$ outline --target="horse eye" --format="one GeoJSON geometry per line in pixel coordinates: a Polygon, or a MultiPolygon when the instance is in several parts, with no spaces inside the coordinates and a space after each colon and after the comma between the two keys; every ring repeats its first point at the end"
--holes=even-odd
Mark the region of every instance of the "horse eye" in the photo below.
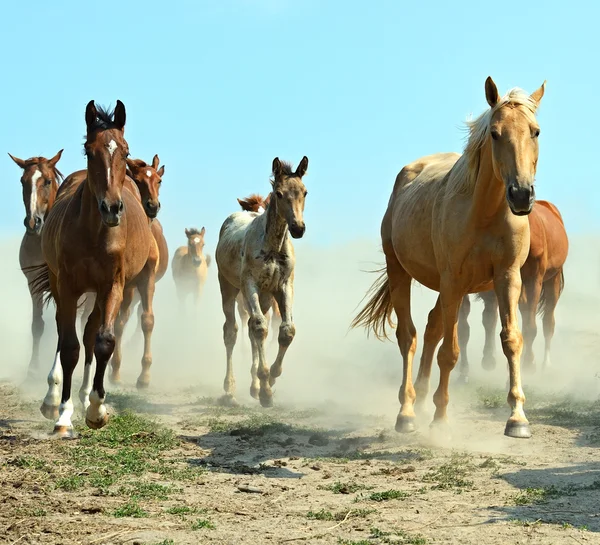
{"type": "Polygon", "coordinates": [[[539,137],[540,133],[540,129],[539,128],[537,129],[533,132],[533,138],[535,138],[539,137]]]}
{"type": "Polygon", "coordinates": [[[304,192],[304,197],[306,197],[308,193],[308,192],[306,189],[304,192]]]}
{"type": "Polygon", "coordinates": [[[52,182],[50,181],[52,180],[46,179],[44,183],[45,186],[47,186],[51,185],[52,182]]]}
{"type": "Polygon", "coordinates": [[[282,192],[278,191],[277,190],[276,194],[279,199],[282,199],[283,197],[283,196],[282,192]]]}
{"type": "Polygon", "coordinates": [[[498,132],[494,130],[492,130],[491,133],[492,138],[497,141],[498,139],[499,141],[500,136],[498,132]]]}

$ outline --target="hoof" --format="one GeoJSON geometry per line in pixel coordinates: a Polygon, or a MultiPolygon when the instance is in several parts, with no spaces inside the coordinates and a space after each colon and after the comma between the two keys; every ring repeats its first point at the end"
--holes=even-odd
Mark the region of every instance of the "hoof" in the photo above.
{"type": "Polygon", "coordinates": [[[496,361],[495,356],[484,356],[482,360],[482,368],[487,371],[491,371],[495,369],[496,365],[496,361]]]}
{"type": "Polygon", "coordinates": [[[467,375],[460,374],[457,378],[455,383],[456,383],[457,386],[465,386],[469,384],[469,376],[467,375]]]}
{"type": "Polygon", "coordinates": [[[219,398],[217,402],[219,406],[228,407],[238,407],[239,405],[238,401],[235,398],[232,394],[226,394],[219,398]]]}
{"type": "Polygon", "coordinates": [[[259,393],[260,389],[257,387],[251,386],[250,391],[250,393],[251,397],[257,400],[259,400],[259,393]]]}
{"type": "Polygon", "coordinates": [[[121,385],[122,381],[120,375],[112,375],[112,373],[109,377],[109,382],[113,385],[121,385]]]}
{"type": "Polygon", "coordinates": [[[450,426],[447,421],[439,421],[433,420],[430,426],[430,436],[432,440],[436,443],[441,445],[446,444],[452,441],[452,431],[450,426]]]}
{"type": "Polygon", "coordinates": [[[71,426],[65,426],[55,425],[52,435],[57,438],[64,439],[71,439],[75,437],[74,431],[71,426]]]}
{"type": "Polygon", "coordinates": [[[40,408],[40,412],[45,418],[49,420],[56,421],[59,417],[59,406],[53,406],[47,405],[43,403],[40,408]]]}
{"type": "Polygon", "coordinates": [[[273,398],[272,394],[261,393],[260,395],[259,393],[259,398],[261,406],[265,408],[269,408],[273,407],[273,398]]]}
{"type": "Polygon", "coordinates": [[[107,424],[109,419],[109,415],[105,414],[103,418],[99,421],[93,421],[89,419],[86,416],[86,425],[91,429],[95,429],[95,430],[103,428],[107,424]]]}
{"type": "Polygon", "coordinates": [[[151,380],[147,379],[138,378],[137,383],[136,381],[136,386],[138,390],[145,390],[149,388],[150,381],[151,380]]]}
{"type": "Polygon", "coordinates": [[[513,421],[509,420],[506,425],[504,433],[507,437],[526,439],[531,437],[531,433],[530,428],[528,422],[513,421]]]}
{"type": "Polygon", "coordinates": [[[396,432],[401,433],[411,433],[416,431],[415,417],[413,416],[398,415],[395,427],[396,432]]]}

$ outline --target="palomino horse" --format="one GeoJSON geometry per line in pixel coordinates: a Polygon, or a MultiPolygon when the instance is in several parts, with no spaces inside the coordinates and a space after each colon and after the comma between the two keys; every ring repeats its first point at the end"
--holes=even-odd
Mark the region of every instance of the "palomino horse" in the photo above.
{"type": "MultiPolygon", "coordinates": [[[[84,330],[85,361],[84,378],[79,397],[86,408],[86,422],[89,428],[101,428],[108,422],[108,416],[105,404],[104,374],[115,345],[115,322],[120,309],[127,310],[132,301],[135,287],[140,291],[143,307],[143,331],[149,342],[154,323],[152,305],[158,250],[145,213],[138,197],[125,185],[128,145],[124,137],[126,114],[124,104],[119,100],[113,113],[96,107],[93,100],[87,104],[85,115],[87,129],[85,145],[87,172],[84,182],[68,177],[60,188],[55,204],[48,215],[42,234],[42,248],[46,263],[33,282],[36,294],[47,293],[55,300],[58,337],[58,347],[53,367],[48,378],[49,389],[40,410],[48,418],[59,416],[54,429],[58,435],[71,435],[73,406],[71,399],[72,374],[78,361],[80,345],[76,334],[76,317],[78,300],[85,292],[97,293],[95,305],[84,330]],[[90,386],[91,365],[95,355],[97,371],[90,386]],[[59,386],[62,381],[62,393],[59,397],[59,386]]],[[[148,349],[142,359],[143,369],[139,381],[147,383],[152,359],[148,349]]]]}
{"type": "MultiPolygon", "coordinates": [[[[270,201],[271,193],[265,199],[261,196],[257,194],[253,194],[243,199],[237,199],[242,209],[247,212],[258,214],[264,213],[270,201]]],[[[272,341],[276,341],[278,328],[281,323],[281,315],[276,301],[273,297],[272,304],[272,319],[271,312],[265,314],[268,323],[268,327],[273,329],[272,341]]],[[[240,292],[237,297],[237,308],[241,323],[242,337],[244,337],[245,326],[247,326],[250,315],[245,305],[242,293],[240,292]]]]}
{"type": "Polygon", "coordinates": [[[525,398],[521,384],[520,363],[523,341],[518,325],[517,311],[521,285],[520,269],[528,256],[530,240],[528,215],[534,203],[534,181],[538,157],[538,136],[540,131],[535,114],[544,93],[544,84],[530,96],[516,88],[501,98],[493,80],[489,77],[484,85],[489,109],[469,124],[470,134],[464,154],[444,153],[423,157],[403,168],[397,177],[381,227],[382,244],[386,259],[386,269],[373,286],[370,300],[354,319],[352,326],[365,325],[380,338],[386,336],[386,322],[391,324],[391,314],[394,310],[398,320],[396,336],[403,359],[403,379],[399,394],[401,407],[396,424],[397,432],[410,432],[415,430],[415,399],[422,403],[428,391],[433,356],[438,343],[444,338],[438,354],[440,381],[433,398],[436,408],[431,431],[447,437],[449,431],[447,415],[449,376],[458,359],[457,325],[460,306],[465,295],[494,288],[497,295],[502,326],[501,339],[510,370],[510,386],[508,401],[512,411],[505,428],[505,435],[520,438],[531,437],[529,425],[523,409],[525,398]],[[429,314],[418,377],[413,387],[412,366],[417,343],[410,305],[412,279],[440,293],[434,308],[429,314]]]}
{"type": "Polygon", "coordinates": [[[225,315],[224,334],[227,362],[223,402],[235,404],[235,383],[232,364],[232,355],[236,340],[238,328],[235,319],[235,303],[240,291],[251,316],[248,322],[249,333],[252,349],[252,383],[250,393],[264,407],[272,406],[272,387],[282,372],[283,358],[295,335],[295,327],[292,321],[292,309],[295,254],[288,232],[295,238],[301,238],[305,231],[303,212],[307,192],[302,180],[307,170],[309,160],[304,156],[295,172],[290,165],[275,158],[272,165],[273,181],[272,197],[264,214],[249,214],[245,212],[237,212],[229,216],[222,225],[216,251],[216,256],[223,311],[225,315]],[[265,316],[271,306],[273,298],[278,302],[282,320],[279,330],[279,350],[275,361],[270,370],[267,365],[264,342],[268,334],[268,325],[265,316]]]}
{"type": "Polygon", "coordinates": [[[39,347],[44,328],[42,296],[35,295],[30,284],[34,277],[30,267],[43,266],[44,262],[41,246],[41,232],[48,213],[54,203],[59,186],[59,180],[64,180],[62,175],[56,166],[61,157],[62,149],[50,160],[43,157],[35,157],[25,160],[20,159],[9,154],[11,158],[23,171],[21,182],[26,213],[24,224],[26,230],[21,243],[19,255],[20,266],[27,278],[32,302],[32,323],[31,330],[33,339],[32,352],[28,370],[29,377],[33,379],[39,370],[39,347]]]}
{"type": "Polygon", "coordinates": [[[209,267],[211,263],[211,259],[210,255],[204,256],[203,251],[205,244],[204,238],[205,234],[205,229],[203,226],[201,230],[195,228],[185,229],[185,233],[188,242],[186,246],[182,246],[177,249],[172,260],[172,273],[180,305],[183,307],[188,295],[192,294],[194,299],[194,303],[197,308],[205,284],[209,267]]]}
{"type": "MultiPolygon", "coordinates": [[[[155,155],[151,165],[147,165],[142,159],[127,159],[127,175],[136,185],[138,190],[133,192],[139,195],[142,205],[150,221],[150,226],[158,247],[159,255],[158,267],[156,271],[155,282],[159,281],[165,274],[168,266],[168,246],[164,235],[162,226],[156,217],[160,209],[159,193],[165,169],[164,165],[159,169],[159,156],[155,155]]],[[[111,368],[110,381],[115,384],[120,383],[120,370],[122,358],[121,345],[123,330],[129,318],[129,308],[126,315],[121,310],[115,327],[116,335],[116,345],[110,362],[111,368]]],[[[95,300],[95,294],[87,294],[84,311],[81,317],[82,331],[87,320],[93,309],[95,300]]],[[[142,331],[142,307],[139,293],[136,289],[130,309],[138,307],[138,320],[135,335],[142,331]]],[[[78,172],[85,179],[86,170],[78,172]]],[[[138,387],[144,387],[148,384],[138,383],[138,387]]],[[[127,185],[130,180],[126,180],[127,185]]]]}
{"type": "MultiPolygon", "coordinates": [[[[554,312],[564,286],[564,276],[563,267],[566,261],[568,252],[568,239],[562,217],[556,206],[546,201],[537,199],[529,216],[530,236],[530,247],[529,254],[521,270],[522,288],[519,304],[523,322],[523,339],[524,343],[523,362],[523,369],[533,370],[535,366],[533,344],[537,334],[536,313],[541,313],[545,340],[544,368],[550,365],[550,350],[555,327],[554,312]]],[[[475,296],[485,301],[482,320],[485,330],[485,342],[482,363],[483,368],[491,370],[496,366],[494,336],[498,315],[498,303],[494,291],[486,291],[475,296]]],[[[469,365],[467,355],[467,346],[470,334],[468,319],[470,308],[469,296],[465,295],[459,315],[458,338],[460,350],[460,381],[464,383],[468,381],[469,365]]]]}

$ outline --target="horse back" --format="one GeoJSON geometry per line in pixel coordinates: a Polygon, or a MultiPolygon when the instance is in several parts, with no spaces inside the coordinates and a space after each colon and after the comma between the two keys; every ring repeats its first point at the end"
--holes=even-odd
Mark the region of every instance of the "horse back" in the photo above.
{"type": "Polygon", "coordinates": [[[543,263],[549,274],[553,274],[564,265],[568,254],[568,238],[562,217],[557,207],[549,201],[537,200],[529,217],[531,241],[528,261],[535,260],[539,262],[539,268],[543,268],[543,263]]]}

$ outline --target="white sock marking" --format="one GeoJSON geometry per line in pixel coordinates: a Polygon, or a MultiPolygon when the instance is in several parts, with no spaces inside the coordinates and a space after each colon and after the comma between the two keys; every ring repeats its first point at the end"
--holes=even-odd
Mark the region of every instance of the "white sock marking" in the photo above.
{"type": "Polygon", "coordinates": [[[60,387],[62,383],[63,376],[63,372],[60,357],[60,352],[56,352],[55,359],[47,380],[49,387],[48,391],[44,399],[43,404],[50,407],[59,407],[61,397],[60,392],[60,387]]]}
{"type": "Polygon", "coordinates": [[[91,363],[84,366],[84,376],[82,384],[79,393],[79,397],[81,402],[83,406],[85,412],[90,405],[89,396],[92,389],[92,377],[91,368],[92,366],[91,363]]]}
{"type": "Polygon", "coordinates": [[[59,418],[56,423],[55,426],[65,427],[71,429],[72,427],[72,421],[71,421],[74,410],[74,406],[70,397],[65,403],[61,403],[59,407],[59,418]]]}
{"type": "Polygon", "coordinates": [[[93,390],[89,395],[89,400],[90,404],[86,411],[86,415],[87,419],[93,422],[99,422],[103,420],[107,412],[106,408],[104,405],[104,399],[99,397],[98,391],[93,390]]]}

